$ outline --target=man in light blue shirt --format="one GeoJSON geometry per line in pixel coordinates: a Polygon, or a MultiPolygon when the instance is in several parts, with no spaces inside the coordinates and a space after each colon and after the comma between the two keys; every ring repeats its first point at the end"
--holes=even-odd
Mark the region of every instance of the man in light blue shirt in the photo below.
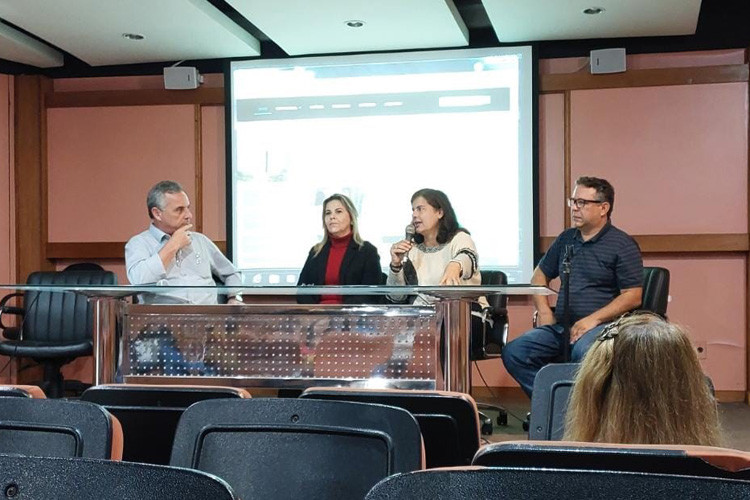
{"type": "MultiPolygon", "coordinates": [[[[151,224],[147,230],[131,238],[125,246],[125,259],[128,279],[132,285],[145,285],[149,284],[175,286],[215,286],[214,276],[220,277],[226,286],[242,286],[241,272],[226,258],[212,241],[203,234],[192,231],[192,215],[188,196],[177,182],[163,181],[156,184],[148,193],[147,206],[151,224]]],[[[149,303],[174,303],[217,304],[217,294],[212,290],[184,290],[143,296],[142,301],[149,303]]],[[[239,295],[228,302],[233,304],[242,300],[239,295]]]]}

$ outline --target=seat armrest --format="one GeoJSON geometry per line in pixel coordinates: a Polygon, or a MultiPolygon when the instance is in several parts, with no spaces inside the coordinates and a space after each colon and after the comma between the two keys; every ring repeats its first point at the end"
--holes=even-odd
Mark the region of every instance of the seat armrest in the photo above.
{"type": "Polygon", "coordinates": [[[494,317],[508,317],[508,312],[507,308],[503,307],[501,308],[493,307],[488,307],[490,308],[485,308],[490,310],[490,314],[494,317]]]}
{"type": "Polygon", "coordinates": [[[4,327],[2,330],[2,338],[9,340],[19,340],[21,336],[20,328],[16,327],[4,327]]]}
{"type": "Polygon", "coordinates": [[[15,292],[17,293],[12,293],[5,296],[0,300],[0,329],[4,330],[6,338],[15,338],[8,335],[13,331],[16,330],[16,338],[18,338],[18,328],[10,326],[6,326],[3,322],[3,315],[10,314],[18,316],[23,316],[25,313],[25,309],[20,307],[12,306],[7,305],[7,302],[14,297],[23,296],[23,292],[15,292]]]}

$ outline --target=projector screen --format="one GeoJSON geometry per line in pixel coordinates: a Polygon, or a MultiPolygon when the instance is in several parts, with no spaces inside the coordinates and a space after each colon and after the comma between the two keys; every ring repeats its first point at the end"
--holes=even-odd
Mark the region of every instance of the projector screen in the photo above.
{"type": "Polygon", "coordinates": [[[404,227],[411,222],[411,194],[423,187],[443,190],[452,202],[460,224],[470,231],[478,250],[480,268],[505,270],[510,283],[528,283],[532,273],[536,238],[533,133],[532,47],[506,47],[489,49],[399,53],[231,62],[228,117],[231,157],[228,177],[232,188],[228,198],[228,247],[235,264],[243,270],[248,284],[294,285],[311,247],[322,238],[322,201],[334,192],[349,195],[359,211],[360,235],[377,247],[384,271],[390,262],[389,246],[404,237],[404,227]]]}

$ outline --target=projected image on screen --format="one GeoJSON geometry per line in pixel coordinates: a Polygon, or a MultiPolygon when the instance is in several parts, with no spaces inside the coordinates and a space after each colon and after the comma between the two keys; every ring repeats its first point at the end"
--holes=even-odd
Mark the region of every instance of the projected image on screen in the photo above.
{"type": "Polygon", "coordinates": [[[440,189],[449,196],[462,226],[468,229],[477,245],[481,269],[504,269],[511,282],[528,282],[532,272],[534,227],[533,210],[531,116],[531,49],[522,48],[233,62],[231,66],[232,216],[229,233],[234,263],[244,270],[248,283],[293,285],[312,245],[322,239],[322,200],[336,192],[351,197],[359,212],[360,235],[378,248],[384,270],[390,261],[389,246],[404,237],[404,228],[411,220],[410,196],[421,187],[440,189]]]}

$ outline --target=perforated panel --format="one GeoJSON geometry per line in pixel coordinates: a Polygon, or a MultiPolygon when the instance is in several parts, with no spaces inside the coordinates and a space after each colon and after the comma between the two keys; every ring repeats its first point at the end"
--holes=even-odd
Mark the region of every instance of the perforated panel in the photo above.
{"type": "Polygon", "coordinates": [[[327,379],[334,382],[397,387],[416,387],[437,388],[440,370],[438,353],[439,337],[438,316],[433,307],[369,307],[365,308],[306,306],[276,308],[267,306],[154,306],[137,305],[129,307],[124,316],[125,330],[123,352],[128,353],[123,365],[123,374],[127,376],[244,378],[259,381],[258,385],[273,386],[277,382],[297,380],[306,385],[305,381],[327,379]]]}

